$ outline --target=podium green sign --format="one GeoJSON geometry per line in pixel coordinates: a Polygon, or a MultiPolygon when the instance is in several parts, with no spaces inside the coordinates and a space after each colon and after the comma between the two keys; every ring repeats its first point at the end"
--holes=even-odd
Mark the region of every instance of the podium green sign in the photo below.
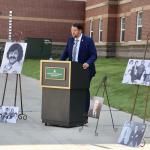
{"type": "Polygon", "coordinates": [[[65,80],[65,68],[55,67],[45,67],[45,79],[54,80],[65,80]]]}

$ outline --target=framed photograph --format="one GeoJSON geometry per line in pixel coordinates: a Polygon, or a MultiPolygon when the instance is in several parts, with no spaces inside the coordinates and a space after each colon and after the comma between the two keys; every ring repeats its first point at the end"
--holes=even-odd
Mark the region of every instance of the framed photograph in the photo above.
{"type": "Polygon", "coordinates": [[[121,132],[120,136],[118,140],[118,143],[124,145],[132,147],[138,147],[141,143],[144,136],[144,135],[146,128],[146,124],[137,122],[130,121],[126,121],[124,124],[124,125],[121,132]]]}
{"type": "Polygon", "coordinates": [[[21,74],[21,72],[24,60],[27,44],[28,43],[14,42],[6,42],[5,46],[4,51],[3,57],[0,70],[0,73],[19,74],[21,74]]]}
{"type": "Polygon", "coordinates": [[[146,60],[134,59],[129,59],[125,72],[123,78],[122,83],[129,84],[134,84],[141,85],[150,86],[150,60],[146,60]]]}
{"type": "Polygon", "coordinates": [[[16,123],[16,121],[18,117],[19,108],[14,106],[3,106],[1,107],[0,108],[0,122],[9,123],[16,123]]]}
{"type": "Polygon", "coordinates": [[[91,101],[90,104],[90,108],[88,114],[89,117],[96,118],[98,119],[100,115],[100,111],[101,111],[104,100],[104,98],[102,97],[94,96],[91,101]]]}

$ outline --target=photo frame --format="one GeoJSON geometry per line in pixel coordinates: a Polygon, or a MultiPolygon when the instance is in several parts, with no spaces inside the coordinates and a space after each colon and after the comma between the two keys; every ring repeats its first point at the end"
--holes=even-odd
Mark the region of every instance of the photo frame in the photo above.
{"type": "Polygon", "coordinates": [[[19,107],[11,106],[1,106],[0,109],[0,122],[7,123],[16,123],[18,117],[19,107]]]}
{"type": "Polygon", "coordinates": [[[21,74],[23,64],[25,56],[26,49],[27,47],[27,43],[19,42],[6,42],[5,46],[4,51],[3,57],[0,69],[0,73],[18,74],[21,74]]]}
{"type": "Polygon", "coordinates": [[[96,118],[98,119],[99,118],[102,107],[104,100],[104,98],[102,97],[101,97],[96,96],[92,97],[92,99],[90,103],[90,108],[88,114],[89,117],[96,118]]]}
{"type": "Polygon", "coordinates": [[[145,133],[146,128],[146,124],[137,122],[129,121],[127,121],[125,122],[120,135],[118,140],[118,144],[120,144],[132,147],[138,147],[141,143],[145,133]]]}
{"type": "Polygon", "coordinates": [[[134,59],[129,59],[125,72],[123,78],[122,83],[128,84],[132,84],[141,85],[150,86],[150,60],[146,60],[134,59]]]}

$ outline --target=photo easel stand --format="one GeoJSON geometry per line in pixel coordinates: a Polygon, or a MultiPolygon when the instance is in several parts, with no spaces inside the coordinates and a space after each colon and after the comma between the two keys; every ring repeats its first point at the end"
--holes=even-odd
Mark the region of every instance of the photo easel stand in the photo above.
{"type": "MultiPolygon", "coordinates": [[[[101,87],[103,88],[103,92],[102,96],[104,97],[106,95],[107,102],[109,107],[109,110],[111,118],[113,129],[115,132],[116,130],[114,123],[112,112],[109,99],[108,97],[107,86],[106,81],[107,83],[107,76],[105,75],[102,79],[100,83],[96,92],[95,96],[97,96],[101,87]]],[[[95,136],[98,136],[98,134],[97,130],[99,122],[100,116],[100,114],[98,118],[96,118],[97,120],[95,131],[95,136]]],[[[85,126],[87,125],[83,125],[79,130],[81,132],[82,131],[84,126],[85,126]]]]}
{"type": "MultiPolygon", "coordinates": [[[[113,129],[115,131],[116,131],[115,124],[114,126],[114,121],[111,108],[110,103],[110,101],[108,97],[107,84],[107,76],[105,75],[102,80],[100,84],[99,85],[99,86],[95,95],[97,96],[101,87],[103,88],[103,92],[102,97],[106,96],[107,101],[108,105],[111,118],[113,129]]],[[[98,117],[95,131],[95,136],[98,136],[97,128],[98,128],[99,121],[100,115],[99,118],[98,117]]]]}
{"type": "MultiPolygon", "coordinates": [[[[21,78],[21,74],[16,74],[16,80],[15,91],[14,106],[16,106],[17,98],[18,84],[19,84],[20,95],[21,107],[21,112],[22,113],[18,114],[18,119],[22,119],[26,120],[27,119],[27,115],[25,113],[24,115],[23,106],[22,93],[21,78]]],[[[8,73],[6,73],[6,77],[4,86],[3,95],[2,99],[1,106],[3,106],[5,98],[6,91],[8,79],[8,75],[9,77],[8,73]]],[[[20,42],[22,37],[22,32],[20,32],[18,33],[13,35],[13,36],[15,40],[13,41],[20,42]]]]}
{"type": "MultiPolygon", "coordinates": [[[[140,85],[136,85],[136,91],[135,96],[133,102],[133,106],[131,115],[130,119],[130,123],[132,121],[135,110],[137,99],[140,87],[140,85]]],[[[145,99],[145,103],[144,114],[143,123],[145,123],[147,115],[147,111],[148,101],[150,89],[150,88],[148,85],[146,94],[145,99]]],[[[147,41],[145,50],[143,60],[145,60],[147,51],[148,51],[149,42],[150,38],[150,33],[148,33],[147,36],[147,41]]],[[[141,147],[145,146],[146,143],[144,139],[143,140],[143,144],[141,144],[141,147]]]]}

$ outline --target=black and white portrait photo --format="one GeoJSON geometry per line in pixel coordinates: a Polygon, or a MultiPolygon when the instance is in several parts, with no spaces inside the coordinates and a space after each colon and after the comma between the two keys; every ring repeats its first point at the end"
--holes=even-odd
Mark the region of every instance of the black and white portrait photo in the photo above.
{"type": "Polygon", "coordinates": [[[150,60],[145,60],[133,59],[129,59],[124,75],[122,83],[129,84],[134,84],[141,85],[150,86],[150,60]]]}
{"type": "Polygon", "coordinates": [[[13,74],[11,73],[17,74],[21,74],[21,72],[24,60],[27,44],[28,43],[24,43],[10,42],[6,42],[6,43],[3,56],[2,62],[0,70],[0,73],[8,73],[13,74]]]}
{"type": "Polygon", "coordinates": [[[122,129],[119,139],[118,138],[118,143],[121,144],[133,147],[138,147],[141,143],[144,136],[144,135],[146,128],[146,124],[136,122],[130,121],[126,121],[122,129]]]}
{"type": "Polygon", "coordinates": [[[89,117],[95,118],[99,118],[101,109],[102,109],[102,107],[104,99],[103,97],[94,96],[91,101],[90,104],[90,108],[88,114],[89,117]]]}
{"type": "Polygon", "coordinates": [[[18,119],[18,114],[19,108],[18,107],[10,106],[1,106],[0,109],[0,122],[9,123],[16,123],[17,117],[18,119]]]}

